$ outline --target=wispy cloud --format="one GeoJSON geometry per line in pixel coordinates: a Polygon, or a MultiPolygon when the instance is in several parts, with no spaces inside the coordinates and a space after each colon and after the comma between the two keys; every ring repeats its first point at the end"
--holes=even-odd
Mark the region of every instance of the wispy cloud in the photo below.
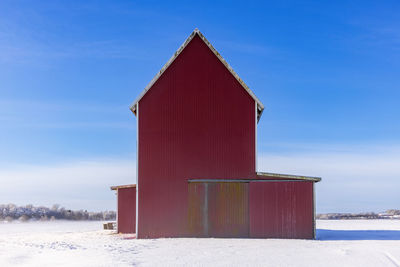
{"type": "Polygon", "coordinates": [[[124,104],[116,105],[96,103],[90,103],[89,101],[83,102],[82,101],[78,102],[67,101],[57,100],[49,100],[15,99],[0,99],[0,110],[3,111],[9,110],[16,111],[21,111],[25,112],[26,110],[35,111],[68,111],[91,112],[100,112],[105,113],[127,111],[130,103],[128,102],[124,104]]]}
{"type": "Polygon", "coordinates": [[[152,7],[145,7],[133,2],[123,2],[114,1],[109,3],[60,1],[43,2],[32,5],[28,3],[23,4],[12,1],[8,3],[0,3],[0,62],[9,65],[25,65],[46,66],[57,60],[84,58],[85,59],[123,59],[146,60],[154,54],[147,51],[138,38],[137,34],[154,31],[153,24],[158,18],[167,21],[176,20],[180,16],[171,16],[163,10],[152,7]]]}
{"type": "Polygon", "coordinates": [[[76,129],[99,128],[103,128],[114,129],[118,128],[125,129],[135,129],[135,124],[126,122],[114,122],[110,121],[104,122],[94,122],[90,121],[82,122],[37,122],[19,121],[13,120],[11,123],[9,119],[8,122],[10,122],[6,125],[9,129],[10,127],[15,128],[39,129],[76,129]]]}
{"type": "Polygon", "coordinates": [[[2,185],[0,188],[0,203],[14,203],[22,205],[30,203],[37,205],[50,205],[57,203],[69,208],[94,210],[115,209],[115,197],[108,187],[113,185],[128,184],[136,183],[136,162],[132,159],[104,159],[78,160],[72,162],[49,165],[15,165],[0,169],[0,181],[2,185]]]}
{"type": "MultiPolygon", "coordinates": [[[[384,17],[381,15],[376,15],[380,18],[375,17],[371,17],[354,19],[348,22],[348,24],[356,28],[357,30],[354,34],[350,36],[346,36],[345,41],[351,43],[352,47],[356,47],[359,51],[363,46],[369,49],[361,49],[361,51],[365,51],[369,53],[371,48],[376,48],[380,55],[384,52],[390,51],[396,53],[391,56],[398,54],[400,47],[400,25],[397,19],[395,19],[391,16],[384,17]]],[[[391,60],[392,57],[385,58],[391,60]]],[[[397,17],[397,13],[396,15],[393,17],[397,17]]]]}
{"type": "MultiPolygon", "coordinates": [[[[254,54],[264,56],[272,55],[277,53],[278,51],[277,49],[269,46],[262,45],[249,43],[237,42],[222,40],[216,42],[220,47],[221,45],[221,50],[230,50],[242,53],[249,54],[254,54]]],[[[217,50],[219,50],[218,47],[217,50]]]]}
{"type": "Polygon", "coordinates": [[[312,155],[316,154],[320,155],[322,154],[331,155],[335,154],[364,155],[379,155],[383,154],[386,155],[391,154],[396,155],[400,150],[400,144],[395,142],[396,143],[389,143],[387,140],[386,142],[376,143],[357,143],[353,142],[351,145],[343,143],[319,143],[315,142],[311,143],[299,143],[277,142],[271,143],[267,142],[263,142],[257,143],[261,148],[267,150],[279,151],[280,155],[286,153],[286,151],[290,155],[301,153],[303,155],[312,155]]]}
{"type": "Polygon", "coordinates": [[[42,65],[46,63],[46,61],[68,59],[88,58],[107,59],[145,59],[147,58],[140,53],[141,49],[135,48],[135,44],[114,40],[98,40],[90,42],[86,41],[61,44],[57,43],[51,44],[42,43],[37,40],[4,40],[0,40],[0,63],[13,64],[35,64],[42,65]]]}
{"type": "Polygon", "coordinates": [[[358,36],[357,40],[361,43],[376,47],[380,47],[380,48],[384,47],[393,51],[400,51],[400,31],[397,27],[383,26],[381,27],[377,26],[373,26],[366,29],[366,32],[358,36]]]}
{"type": "Polygon", "coordinates": [[[105,37],[102,39],[77,37],[73,39],[66,39],[50,31],[46,33],[47,25],[45,21],[39,21],[42,27],[38,29],[32,26],[38,21],[32,22],[33,25],[27,23],[23,24],[14,18],[10,19],[4,18],[0,18],[0,64],[15,65],[33,65],[42,66],[57,60],[86,58],[93,59],[146,59],[143,49],[139,49],[134,41],[114,39],[110,37],[105,37]]]}
{"type": "Polygon", "coordinates": [[[130,113],[128,103],[124,105],[118,105],[95,103],[83,103],[60,101],[55,100],[51,101],[29,100],[4,99],[0,101],[0,115],[1,128],[19,127],[26,128],[117,128],[126,128],[133,129],[135,125],[132,114],[132,120],[128,121],[126,115],[130,113]],[[26,116],[26,111],[29,111],[30,116],[26,116]]]}

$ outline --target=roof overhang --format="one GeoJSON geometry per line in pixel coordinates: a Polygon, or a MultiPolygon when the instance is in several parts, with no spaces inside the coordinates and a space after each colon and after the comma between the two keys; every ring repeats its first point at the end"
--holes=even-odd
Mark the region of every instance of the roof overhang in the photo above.
{"type": "Polygon", "coordinates": [[[318,177],[306,176],[296,175],[282,174],[263,172],[257,172],[258,177],[259,176],[262,176],[270,178],[286,179],[299,180],[303,180],[315,182],[320,182],[322,178],[318,177]]]}
{"type": "Polygon", "coordinates": [[[140,100],[161,76],[166,70],[174,61],[190,42],[197,34],[210,49],[225,66],[236,79],[249,94],[253,98],[257,104],[257,120],[258,122],[264,110],[264,106],[262,103],[251,90],[237,74],[233,69],[219,53],[204,36],[200,31],[196,28],[174,54],[150,82],[141,93],[133,102],[130,106],[130,110],[136,115],[137,105],[140,100]]]}
{"type": "Polygon", "coordinates": [[[130,185],[126,185],[112,186],[109,188],[112,190],[116,190],[126,188],[134,188],[132,187],[136,188],[136,184],[128,184],[130,185]]]}

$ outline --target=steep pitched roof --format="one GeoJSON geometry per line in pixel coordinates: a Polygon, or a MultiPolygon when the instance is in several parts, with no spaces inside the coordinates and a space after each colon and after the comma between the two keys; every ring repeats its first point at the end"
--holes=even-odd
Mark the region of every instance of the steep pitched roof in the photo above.
{"type": "Polygon", "coordinates": [[[150,82],[141,93],[130,106],[131,111],[136,115],[137,104],[140,100],[153,85],[173,62],[185,48],[197,34],[224,65],[242,86],[249,94],[253,98],[257,104],[257,119],[259,120],[264,109],[264,105],[261,102],[244,82],[218,52],[204,36],[200,31],[196,28],[174,54],[150,82]]]}

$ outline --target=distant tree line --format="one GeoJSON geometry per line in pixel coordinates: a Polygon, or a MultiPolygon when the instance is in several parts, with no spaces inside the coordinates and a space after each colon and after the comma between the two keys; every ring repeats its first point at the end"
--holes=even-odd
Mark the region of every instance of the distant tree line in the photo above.
{"type": "Polygon", "coordinates": [[[383,213],[376,213],[372,212],[360,213],[333,213],[321,214],[317,214],[316,218],[319,219],[324,219],[333,220],[337,219],[341,220],[352,219],[400,219],[400,210],[391,209],[383,213]]]}
{"type": "Polygon", "coordinates": [[[84,210],[69,210],[62,207],[56,204],[50,208],[41,206],[37,207],[32,205],[20,206],[13,204],[8,204],[4,205],[0,204],[0,221],[10,221],[17,220],[21,221],[38,220],[46,221],[49,220],[115,220],[116,216],[116,211],[89,212],[84,210]]]}
{"type": "Polygon", "coordinates": [[[400,215],[400,210],[391,209],[389,210],[388,211],[387,209],[386,214],[391,215],[400,215]]]}

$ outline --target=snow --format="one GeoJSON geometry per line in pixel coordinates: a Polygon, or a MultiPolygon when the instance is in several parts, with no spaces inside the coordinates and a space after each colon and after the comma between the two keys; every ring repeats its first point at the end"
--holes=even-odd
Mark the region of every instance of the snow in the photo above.
{"type": "Polygon", "coordinates": [[[112,231],[102,230],[102,222],[90,221],[58,221],[18,223],[0,223],[0,266],[130,266],[134,265],[147,266],[400,266],[400,220],[317,220],[317,240],[243,239],[205,239],[197,238],[140,240],[132,239],[132,235],[126,235],[116,234],[112,231]]]}

